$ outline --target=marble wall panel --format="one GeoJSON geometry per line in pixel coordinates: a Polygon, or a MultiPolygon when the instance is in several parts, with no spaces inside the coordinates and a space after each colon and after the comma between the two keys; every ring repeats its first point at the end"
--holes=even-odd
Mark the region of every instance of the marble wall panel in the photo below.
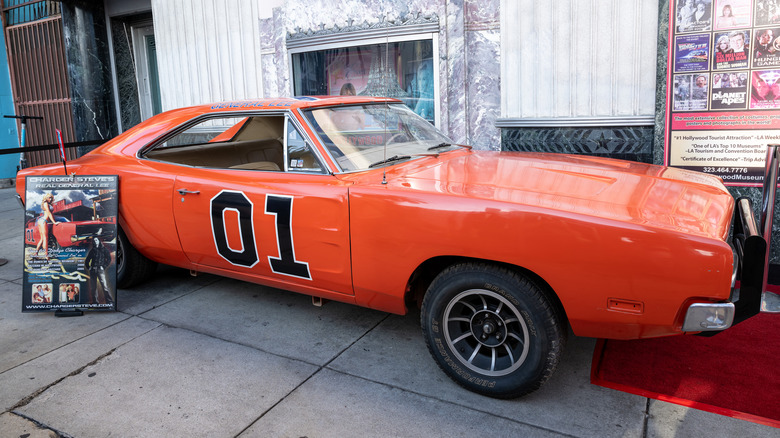
{"type": "Polygon", "coordinates": [[[261,21],[266,41],[275,40],[273,49],[265,47],[264,54],[274,52],[275,62],[264,59],[264,72],[273,67],[279,76],[276,83],[265,81],[266,91],[290,92],[288,57],[284,49],[284,42],[276,39],[281,33],[287,37],[324,35],[385,26],[402,26],[419,17],[436,17],[439,25],[438,43],[439,47],[439,94],[441,103],[440,126],[456,142],[472,144],[481,149],[499,149],[501,131],[494,126],[500,110],[500,60],[498,55],[500,44],[500,1],[452,0],[363,0],[322,0],[314,1],[290,0],[282,7],[275,9],[273,21],[261,21]]]}
{"type": "Polygon", "coordinates": [[[427,15],[434,13],[439,13],[442,6],[456,2],[441,0],[288,0],[285,7],[286,14],[288,18],[286,22],[287,28],[290,33],[313,31],[335,28],[343,28],[363,23],[374,24],[381,22],[400,22],[410,15],[416,13],[427,15]]]}
{"type": "Polygon", "coordinates": [[[469,143],[468,132],[468,126],[464,121],[468,120],[466,113],[467,104],[466,97],[467,84],[466,53],[466,40],[462,0],[448,2],[445,11],[444,22],[440,32],[446,34],[446,41],[440,44],[440,48],[443,52],[441,56],[440,68],[446,73],[446,80],[440,80],[442,103],[442,127],[452,140],[458,143],[469,143]]]}
{"type": "Polygon", "coordinates": [[[116,76],[121,126],[123,132],[141,122],[141,117],[138,88],[135,73],[131,31],[130,25],[126,19],[111,18],[112,43],[114,51],[114,60],[116,76]]]}
{"type": "MultiPolygon", "coordinates": [[[[116,121],[111,73],[107,27],[102,3],[83,1],[74,1],[62,3],[62,12],[63,28],[69,84],[71,95],[76,141],[84,141],[105,140],[117,135],[118,129],[116,121]]],[[[79,147],[79,155],[94,147],[79,147]]]]}
{"type": "Polygon", "coordinates": [[[669,0],[659,0],[659,9],[658,39],[656,60],[657,64],[656,75],[655,122],[653,157],[653,162],[657,164],[663,164],[664,160],[666,104],[666,81],[668,61],[668,56],[669,8],[669,0]]]}
{"type": "Polygon", "coordinates": [[[281,10],[275,10],[273,16],[274,28],[278,30],[273,34],[273,41],[276,55],[274,64],[275,68],[273,71],[275,75],[276,86],[278,90],[278,96],[288,96],[292,94],[291,77],[291,73],[289,67],[289,59],[286,47],[285,40],[287,33],[285,23],[288,15],[287,11],[281,10]]]}
{"type": "Polygon", "coordinates": [[[472,0],[467,0],[464,5],[464,23],[466,39],[465,61],[467,70],[467,84],[466,91],[468,123],[468,143],[480,149],[499,150],[501,142],[500,131],[494,124],[500,116],[501,95],[500,90],[501,53],[500,48],[500,2],[483,2],[472,0]]]}

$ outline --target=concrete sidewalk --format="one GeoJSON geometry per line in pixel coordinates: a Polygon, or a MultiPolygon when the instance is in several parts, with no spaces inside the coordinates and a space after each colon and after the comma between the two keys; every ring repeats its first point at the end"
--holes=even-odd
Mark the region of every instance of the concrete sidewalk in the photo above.
{"type": "Polygon", "coordinates": [[[57,318],[51,313],[21,314],[23,213],[11,189],[0,189],[0,257],[10,261],[0,269],[0,437],[44,436],[103,437],[109,436],[266,437],[462,436],[519,437],[647,437],[732,436],[778,437],[777,429],[598,387],[588,383],[594,340],[571,336],[561,367],[544,388],[525,398],[505,402],[478,396],[457,386],[438,369],[426,348],[419,328],[419,313],[402,317],[333,302],[321,308],[312,306],[309,297],[208,275],[192,277],[184,270],[162,267],[153,281],[136,288],[118,291],[118,313],[91,313],[75,318],[57,318]]]}

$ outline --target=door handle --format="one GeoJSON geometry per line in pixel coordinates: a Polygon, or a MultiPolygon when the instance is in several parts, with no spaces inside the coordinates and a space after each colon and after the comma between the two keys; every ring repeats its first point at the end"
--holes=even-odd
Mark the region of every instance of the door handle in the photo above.
{"type": "Polygon", "coordinates": [[[183,188],[181,189],[177,189],[178,193],[183,196],[187,194],[199,194],[200,192],[196,190],[197,191],[192,191],[185,189],[187,188],[183,188]]]}

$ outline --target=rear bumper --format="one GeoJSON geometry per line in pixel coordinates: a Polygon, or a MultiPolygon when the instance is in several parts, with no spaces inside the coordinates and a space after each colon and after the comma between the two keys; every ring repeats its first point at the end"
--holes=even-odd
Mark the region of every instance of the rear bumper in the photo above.
{"type": "Polygon", "coordinates": [[[739,289],[734,288],[732,299],[736,311],[734,323],[738,323],[758,314],[761,310],[762,297],[766,287],[766,277],[768,266],[768,243],[757,223],[750,201],[746,198],[738,198],[735,210],[734,226],[732,232],[732,244],[736,253],[735,265],[737,269],[736,278],[739,283],[739,289]]]}
{"type": "Polygon", "coordinates": [[[697,303],[690,305],[687,310],[683,326],[684,332],[719,332],[758,314],[761,310],[763,293],[765,288],[765,271],[767,267],[767,242],[761,234],[749,198],[738,198],[735,207],[731,242],[734,254],[734,271],[732,277],[732,295],[729,303],[697,303]]]}
{"type": "Polygon", "coordinates": [[[683,331],[687,332],[706,331],[719,331],[727,329],[733,325],[735,314],[735,307],[734,303],[696,303],[689,306],[686,315],[683,327],[683,331]]]}

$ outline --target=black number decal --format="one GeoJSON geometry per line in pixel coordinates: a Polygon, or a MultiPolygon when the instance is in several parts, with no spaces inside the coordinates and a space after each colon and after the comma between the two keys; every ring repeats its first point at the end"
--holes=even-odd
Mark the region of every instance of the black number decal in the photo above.
{"type": "Polygon", "coordinates": [[[273,272],[302,278],[311,279],[307,263],[295,260],[291,221],[293,197],[277,195],[267,195],[266,199],[265,214],[276,215],[276,228],[277,242],[279,258],[269,257],[269,262],[273,272]]]}
{"type": "Polygon", "coordinates": [[[222,191],[211,200],[211,220],[214,239],[217,251],[221,256],[234,265],[253,267],[259,260],[255,244],[252,216],[253,210],[253,204],[242,192],[222,191]],[[240,251],[229,247],[225,227],[224,212],[228,210],[233,210],[238,212],[241,239],[242,247],[240,251]]]}
{"type": "MultiPolygon", "coordinates": [[[[223,258],[235,265],[247,267],[253,267],[259,260],[258,253],[256,248],[253,224],[253,205],[243,192],[227,191],[222,191],[211,200],[211,219],[213,236],[217,251],[223,258]],[[233,210],[238,213],[242,249],[237,249],[229,247],[225,226],[224,212],[233,210]]],[[[268,257],[271,270],[276,273],[308,279],[311,279],[308,263],[297,261],[295,257],[291,222],[293,198],[288,196],[276,195],[266,195],[265,213],[275,217],[277,244],[279,257],[268,257]]]]}

